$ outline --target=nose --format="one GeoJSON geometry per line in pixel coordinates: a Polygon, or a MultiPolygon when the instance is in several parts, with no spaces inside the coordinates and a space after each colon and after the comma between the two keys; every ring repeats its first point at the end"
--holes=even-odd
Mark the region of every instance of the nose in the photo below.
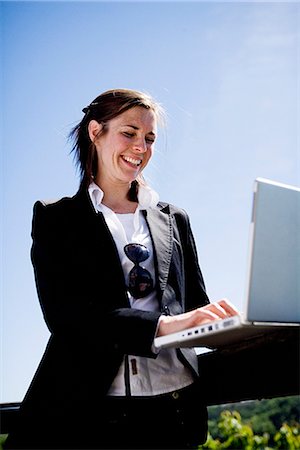
{"type": "Polygon", "coordinates": [[[140,153],[145,153],[147,150],[147,146],[146,142],[144,138],[138,138],[134,143],[134,150],[140,153]]]}

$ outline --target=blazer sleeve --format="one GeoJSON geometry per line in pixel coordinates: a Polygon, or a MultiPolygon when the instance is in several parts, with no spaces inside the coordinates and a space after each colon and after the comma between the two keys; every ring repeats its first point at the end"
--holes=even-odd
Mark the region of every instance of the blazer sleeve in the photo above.
{"type": "MultiPolygon", "coordinates": [[[[106,297],[110,294],[100,287],[106,284],[104,279],[97,285],[93,279],[89,261],[85,261],[76,254],[76,248],[68,247],[66,241],[67,226],[64,222],[66,214],[57,213],[64,208],[53,205],[45,205],[41,202],[37,202],[34,207],[32,230],[32,242],[31,256],[34,269],[37,291],[39,299],[46,323],[51,333],[63,339],[95,347],[100,351],[109,352],[113,351],[150,357],[156,357],[151,348],[155,334],[160,313],[135,310],[128,307],[117,307],[110,308],[109,304],[114,304],[114,300],[106,297]]],[[[123,305],[127,305],[122,283],[120,283],[119,296],[124,298],[123,305]]],[[[118,291],[114,285],[112,291],[117,297],[118,291]]],[[[115,304],[123,303],[117,299],[115,304]]]]}

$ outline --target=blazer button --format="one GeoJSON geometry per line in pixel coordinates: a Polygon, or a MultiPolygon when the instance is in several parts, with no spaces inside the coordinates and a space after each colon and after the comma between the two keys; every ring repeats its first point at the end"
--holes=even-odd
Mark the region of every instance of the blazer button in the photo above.
{"type": "Polygon", "coordinates": [[[168,315],[170,315],[170,311],[168,306],[166,304],[163,308],[163,314],[168,315]]]}

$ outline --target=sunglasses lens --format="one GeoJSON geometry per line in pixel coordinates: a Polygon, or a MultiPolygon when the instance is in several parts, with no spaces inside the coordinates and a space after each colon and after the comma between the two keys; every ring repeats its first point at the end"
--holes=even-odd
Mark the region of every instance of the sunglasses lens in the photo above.
{"type": "Polygon", "coordinates": [[[130,260],[136,264],[137,264],[146,260],[149,256],[149,251],[144,245],[132,243],[125,246],[124,249],[126,255],[130,260]]]}
{"type": "Polygon", "coordinates": [[[134,263],[134,267],[130,270],[129,275],[129,280],[128,290],[133,297],[137,299],[146,297],[148,295],[153,291],[153,280],[150,272],[143,267],[138,265],[142,262],[149,258],[150,253],[148,249],[144,245],[136,243],[130,243],[125,246],[124,249],[126,256],[134,263]]]}
{"type": "Polygon", "coordinates": [[[135,266],[129,273],[129,285],[128,287],[129,291],[134,298],[142,298],[147,296],[153,289],[153,280],[150,273],[145,269],[139,266],[135,266]]]}

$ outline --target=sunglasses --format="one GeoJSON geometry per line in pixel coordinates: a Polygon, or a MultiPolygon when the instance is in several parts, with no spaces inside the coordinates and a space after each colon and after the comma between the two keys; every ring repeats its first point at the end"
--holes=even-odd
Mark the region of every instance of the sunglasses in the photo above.
{"type": "Polygon", "coordinates": [[[149,258],[150,254],[148,249],[144,245],[136,243],[130,243],[125,246],[124,249],[126,256],[134,263],[134,267],[129,271],[129,277],[128,290],[132,296],[136,299],[143,298],[153,291],[153,280],[150,272],[139,264],[149,258]]]}

